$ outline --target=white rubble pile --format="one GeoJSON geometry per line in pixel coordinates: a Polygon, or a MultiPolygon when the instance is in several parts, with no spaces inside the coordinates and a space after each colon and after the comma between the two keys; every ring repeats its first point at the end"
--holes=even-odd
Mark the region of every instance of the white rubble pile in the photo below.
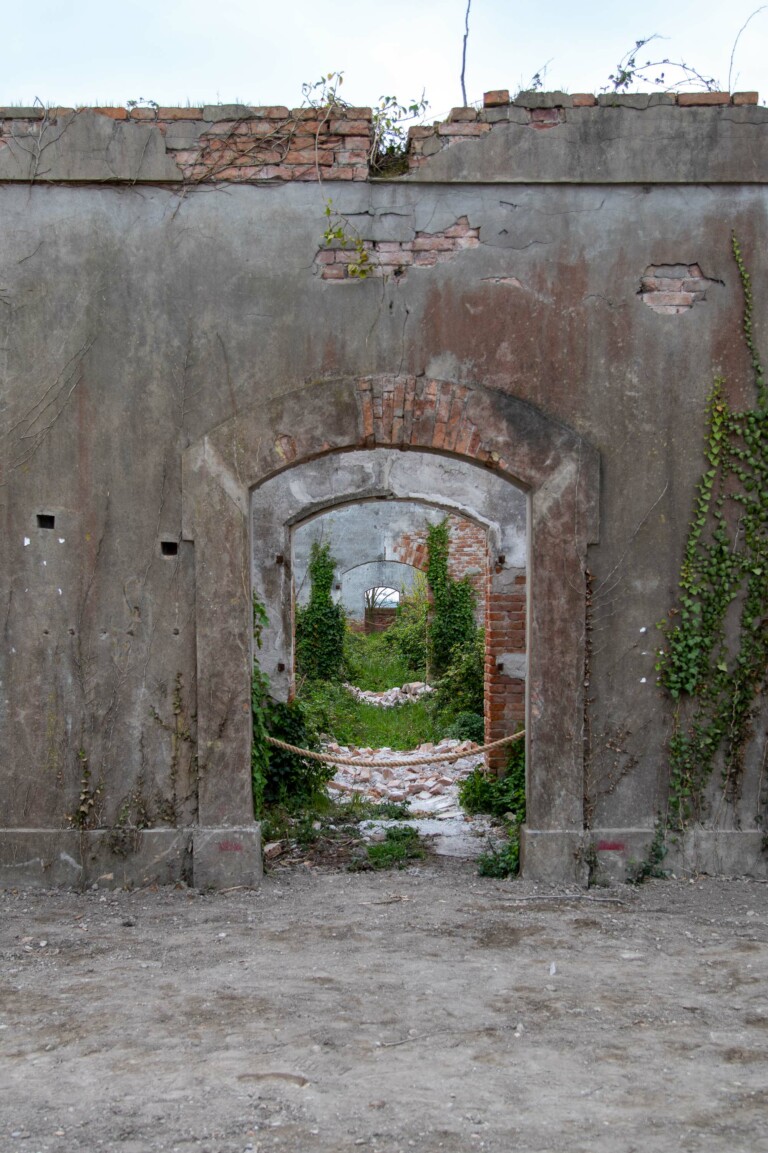
{"type": "Polygon", "coordinates": [[[344,687],[358,700],[373,704],[383,708],[390,708],[416,700],[435,691],[434,688],[424,682],[414,681],[401,686],[378,692],[362,689],[350,683],[344,683],[344,687]]]}
{"type": "Polygon", "coordinates": [[[469,817],[461,808],[458,799],[459,782],[474,769],[484,765],[484,757],[473,742],[446,738],[437,744],[425,743],[409,753],[388,748],[376,749],[345,746],[330,741],[325,747],[327,753],[369,763],[355,767],[338,765],[334,777],[328,784],[329,792],[339,799],[351,800],[354,795],[379,802],[392,801],[406,803],[411,815],[399,820],[372,820],[361,823],[361,830],[368,841],[382,839],[386,828],[394,824],[408,824],[429,840],[433,853],[474,859],[498,840],[498,833],[487,818],[480,816],[469,817]],[[426,764],[420,763],[420,758],[457,751],[463,754],[457,761],[426,764]],[[405,766],[392,763],[406,761],[405,766]]]}
{"type": "Polygon", "coordinates": [[[473,769],[484,764],[483,755],[476,752],[477,746],[470,740],[445,739],[436,744],[429,742],[408,753],[388,748],[377,749],[342,746],[330,741],[324,749],[333,755],[368,763],[358,766],[337,766],[335,776],[328,784],[329,791],[337,796],[358,794],[372,800],[406,802],[413,812],[433,816],[453,817],[462,814],[458,801],[458,783],[473,769]],[[420,763],[421,758],[456,752],[465,754],[457,761],[426,764],[420,763]],[[406,761],[405,766],[396,763],[406,761]]]}

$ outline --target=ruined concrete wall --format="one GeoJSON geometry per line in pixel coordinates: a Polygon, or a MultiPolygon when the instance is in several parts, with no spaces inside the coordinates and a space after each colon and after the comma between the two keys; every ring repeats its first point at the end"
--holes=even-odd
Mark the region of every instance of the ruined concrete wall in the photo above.
{"type": "MultiPolygon", "coordinates": [[[[0,416],[1,614],[2,825],[19,829],[189,827],[196,821],[199,777],[208,761],[196,734],[199,633],[194,543],[181,537],[182,453],[225,421],[276,404],[303,386],[320,406],[332,379],[391,375],[416,380],[409,413],[435,418],[431,453],[465,453],[490,472],[503,466],[481,440],[460,442],[461,403],[434,380],[514,398],[583,439],[601,460],[600,534],[590,550],[590,619],[572,619],[569,628],[590,634],[587,717],[561,718],[557,690],[530,705],[569,725],[575,747],[584,748],[590,819],[596,828],[649,830],[666,793],[669,710],[655,686],[655,625],[673,604],[701,457],[706,397],[718,372],[734,405],[743,404],[751,389],[741,330],[741,291],[730,253],[730,231],[738,233],[751,271],[755,302],[768,301],[764,238],[768,221],[768,110],[733,100],[707,107],[632,98],[590,106],[540,93],[527,104],[498,102],[415,136],[410,171],[394,180],[365,180],[363,110],[349,110],[323,153],[332,158],[321,190],[306,156],[255,157],[260,125],[286,121],[255,110],[202,111],[200,118],[94,112],[0,113],[0,416]],[[377,273],[364,281],[334,274],[322,243],[326,196],[365,244],[377,273]]],[[[761,744],[750,746],[741,799],[720,816],[726,827],[759,831],[761,744]]],[[[226,742],[240,683],[221,686],[222,728],[210,741],[226,742]]],[[[275,470],[292,465],[294,432],[286,427],[275,449],[275,470]]],[[[374,444],[374,420],[403,421],[394,391],[393,411],[367,414],[362,436],[374,444]]],[[[347,415],[328,403],[328,446],[347,415]]],[[[221,510],[240,499],[221,483],[221,510]]],[[[562,575],[550,574],[553,604],[562,575]]]]}

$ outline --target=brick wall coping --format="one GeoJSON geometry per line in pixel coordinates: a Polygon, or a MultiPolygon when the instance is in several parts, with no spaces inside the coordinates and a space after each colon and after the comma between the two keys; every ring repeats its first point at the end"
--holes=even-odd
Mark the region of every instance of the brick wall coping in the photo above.
{"type": "MultiPolygon", "coordinates": [[[[753,129],[768,125],[768,109],[757,105],[758,92],[712,92],[578,95],[574,93],[486,91],[482,107],[454,108],[445,121],[410,127],[406,168],[387,179],[541,182],[765,182],[768,178],[768,149],[762,134],[755,138],[753,129]],[[631,132],[615,137],[613,116],[630,116],[631,132]],[[489,133],[493,140],[478,153],[477,148],[489,133]],[[676,147],[669,149],[669,135],[674,135],[676,147]]],[[[86,108],[0,107],[0,181],[198,184],[280,181],[366,181],[378,175],[369,168],[374,133],[372,108],[341,107],[330,110],[223,104],[191,107],[92,107],[86,108]]]]}
{"type": "MultiPolygon", "coordinates": [[[[636,109],[661,105],[675,105],[679,107],[715,107],[729,104],[739,106],[758,105],[758,92],[700,92],[605,93],[601,94],[525,91],[511,97],[509,90],[492,90],[484,94],[482,110],[473,106],[453,108],[444,123],[483,121],[483,112],[489,108],[512,106],[529,110],[559,107],[627,107],[636,109]]],[[[317,121],[322,118],[322,110],[311,108],[289,108],[285,106],[256,106],[219,104],[187,107],[150,107],[90,106],[67,107],[19,106],[0,106],[0,120],[33,120],[54,119],[75,113],[89,112],[116,120],[163,122],[184,120],[214,123],[223,121],[292,119],[317,121]]],[[[372,109],[368,107],[343,107],[333,111],[332,120],[355,120],[372,122],[372,109]]],[[[434,128],[442,122],[434,122],[434,128]]]]}

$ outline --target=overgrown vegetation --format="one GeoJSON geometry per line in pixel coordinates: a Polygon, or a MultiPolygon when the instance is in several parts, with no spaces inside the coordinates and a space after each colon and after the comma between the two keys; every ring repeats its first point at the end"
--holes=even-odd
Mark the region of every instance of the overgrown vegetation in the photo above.
{"type": "Polygon", "coordinates": [[[519,830],[525,819],[525,745],[522,739],[510,745],[505,774],[500,777],[481,769],[476,769],[462,782],[459,792],[460,803],[468,814],[487,814],[504,822],[507,842],[499,848],[492,848],[478,858],[478,870],[480,875],[501,878],[516,875],[519,870],[519,830]]]}
{"type": "Polygon", "coordinates": [[[334,680],[340,677],[344,659],[344,647],[346,624],[343,608],[333,602],[331,594],[336,561],[330,554],[330,545],[313,542],[308,569],[311,586],[308,605],[296,609],[295,642],[295,652],[297,677],[312,680],[334,680]]]}
{"type": "Polygon", "coordinates": [[[670,764],[669,824],[678,830],[705,817],[707,784],[715,767],[720,769],[724,801],[734,804],[740,796],[746,751],[753,736],[756,705],[765,691],[768,668],[768,391],[754,336],[751,280],[735,235],[731,244],[744,295],[743,330],[749,354],[755,394],[754,406],[736,412],[726,398],[723,378],[716,379],[707,407],[706,468],[701,480],[679,582],[679,604],[661,625],[665,643],[657,662],[659,681],[675,702],[674,726],[669,748],[670,764]]]}
{"type": "Polygon", "coordinates": [[[366,845],[366,858],[355,863],[354,868],[358,869],[367,867],[375,869],[404,868],[410,861],[423,858],[425,853],[417,830],[407,825],[399,825],[386,828],[384,840],[366,845]]]}
{"type": "Polygon", "coordinates": [[[418,676],[419,669],[414,667],[399,645],[392,642],[391,628],[385,632],[365,634],[346,631],[343,647],[343,662],[345,678],[363,690],[378,692],[422,678],[418,676]]]}
{"type": "Polygon", "coordinates": [[[651,878],[662,879],[667,877],[667,873],[661,866],[667,852],[665,841],[665,828],[663,822],[659,820],[655,826],[654,835],[645,858],[639,861],[630,860],[627,865],[627,883],[638,885],[651,878]]]}
{"type": "MultiPolygon", "coordinates": [[[[368,163],[370,175],[396,175],[407,171],[407,125],[421,118],[430,106],[423,91],[421,97],[403,105],[396,96],[382,95],[372,109],[372,131],[368,163]]],[[[335,207],[329,196],[324,202],[326,225],[323,235],[323,243],[329,247],[335,244],[354,253],[354,260],[347,265],[347,276],[359,280],[367,279],[373,270],[371,246],[347,217],[335,207]]],[[[335,113],[341,112],[351,106],[338,94],[343,82],[343,71],[326,73],[316,81],[302,84],[303,105],[317,110],[324,124],[335,113]]],[[[318,181],[322,180],[320,166],[316,164],[318,181]]]]}
{"type": "Polygon", "coordinates": [[[475,625],[476,596],[468,579],[453,581],[448,572],[449,540],[448,520],[427,528],[427,574],[418,576],[410,593],[401,595],[394,624],[385,633],[364,635],[344,630],[343,611],[331,599],[335,565],[328,545],[313,544],[309,567],[311,586],[309,604],[297,612],[296,660],[300,683],[299,698],[305,709],[305,718],[311,730],[331,735],[342,744],[407,749],[448,736],[483,741],[484,632],[475,625]],[[414,680],[437,680],[437,692],[431,700],[423,698],[388,710],[356,700],[342,687],[342,677],[363,689],[379,691],[414,680]]]}
{"type": "Polygon", "coordinates": [[[707,91],[717,90],[718,84],[716,79],[702,75],[697,69],[682,60],[676,61],[667,57],[656,59],[638,60],[638,55],[648,45],[660,39],[657,33],[636,41],[633,47],[621,58],[603,90],[624,93],[638,83],[655,87],[661,87],[668,91],[691,86],[701,87],[707,91]]]}
{"type": "Polygon", "coordinates": [[[431,702],[424,698],[388,709],[356,699],[341,683],[327,682],[308,682],[302,688],[300,698],[306,709],[310,724],[318,731],[332,737],[341,744],[375,748],[412,749],[425,742],[441,739],[440,717],[436,714],[431,702]]]}

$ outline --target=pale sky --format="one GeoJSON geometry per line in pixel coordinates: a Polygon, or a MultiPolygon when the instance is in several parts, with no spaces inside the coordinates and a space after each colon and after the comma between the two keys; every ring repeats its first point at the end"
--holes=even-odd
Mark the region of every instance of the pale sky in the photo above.
{"type": "MultiPolygon", "coordinates": [[[[166,105],[230,102],[300,105],[302,84],[334,70],[345,73],[340,95],[352,104],[369,105],[386,93],[406,102],[425,91],[431,107],[427,119],[438,119],[461,101],[460,72],[466,0],[201,0],[131,0],[129,4],[110,5],[101,0],[38,0],[29,11],[13,4],[3,19],[3,65],[0,77],[0,104],[30,104],[37,99],[46,105],[121,104],[142,98],[166,105]]],[[[466,71],[467,98],[474,103],[488,89],[526,87],[533,74],[547,66],[544,89],[599,93],[620,58],[638,39],[656,33],[664,37],[640,52],[639,59],[682,59],[727,88],[731,53],[739,29],[759,6],[750,0],[645,0],[641,3],[550,0],[537,4],[515,0],[472,0],[466,71]]],[[[762,104],[768,96],[768,6],[753,18],[736,48],[730,90],[759,90],[762,104]]]]}

